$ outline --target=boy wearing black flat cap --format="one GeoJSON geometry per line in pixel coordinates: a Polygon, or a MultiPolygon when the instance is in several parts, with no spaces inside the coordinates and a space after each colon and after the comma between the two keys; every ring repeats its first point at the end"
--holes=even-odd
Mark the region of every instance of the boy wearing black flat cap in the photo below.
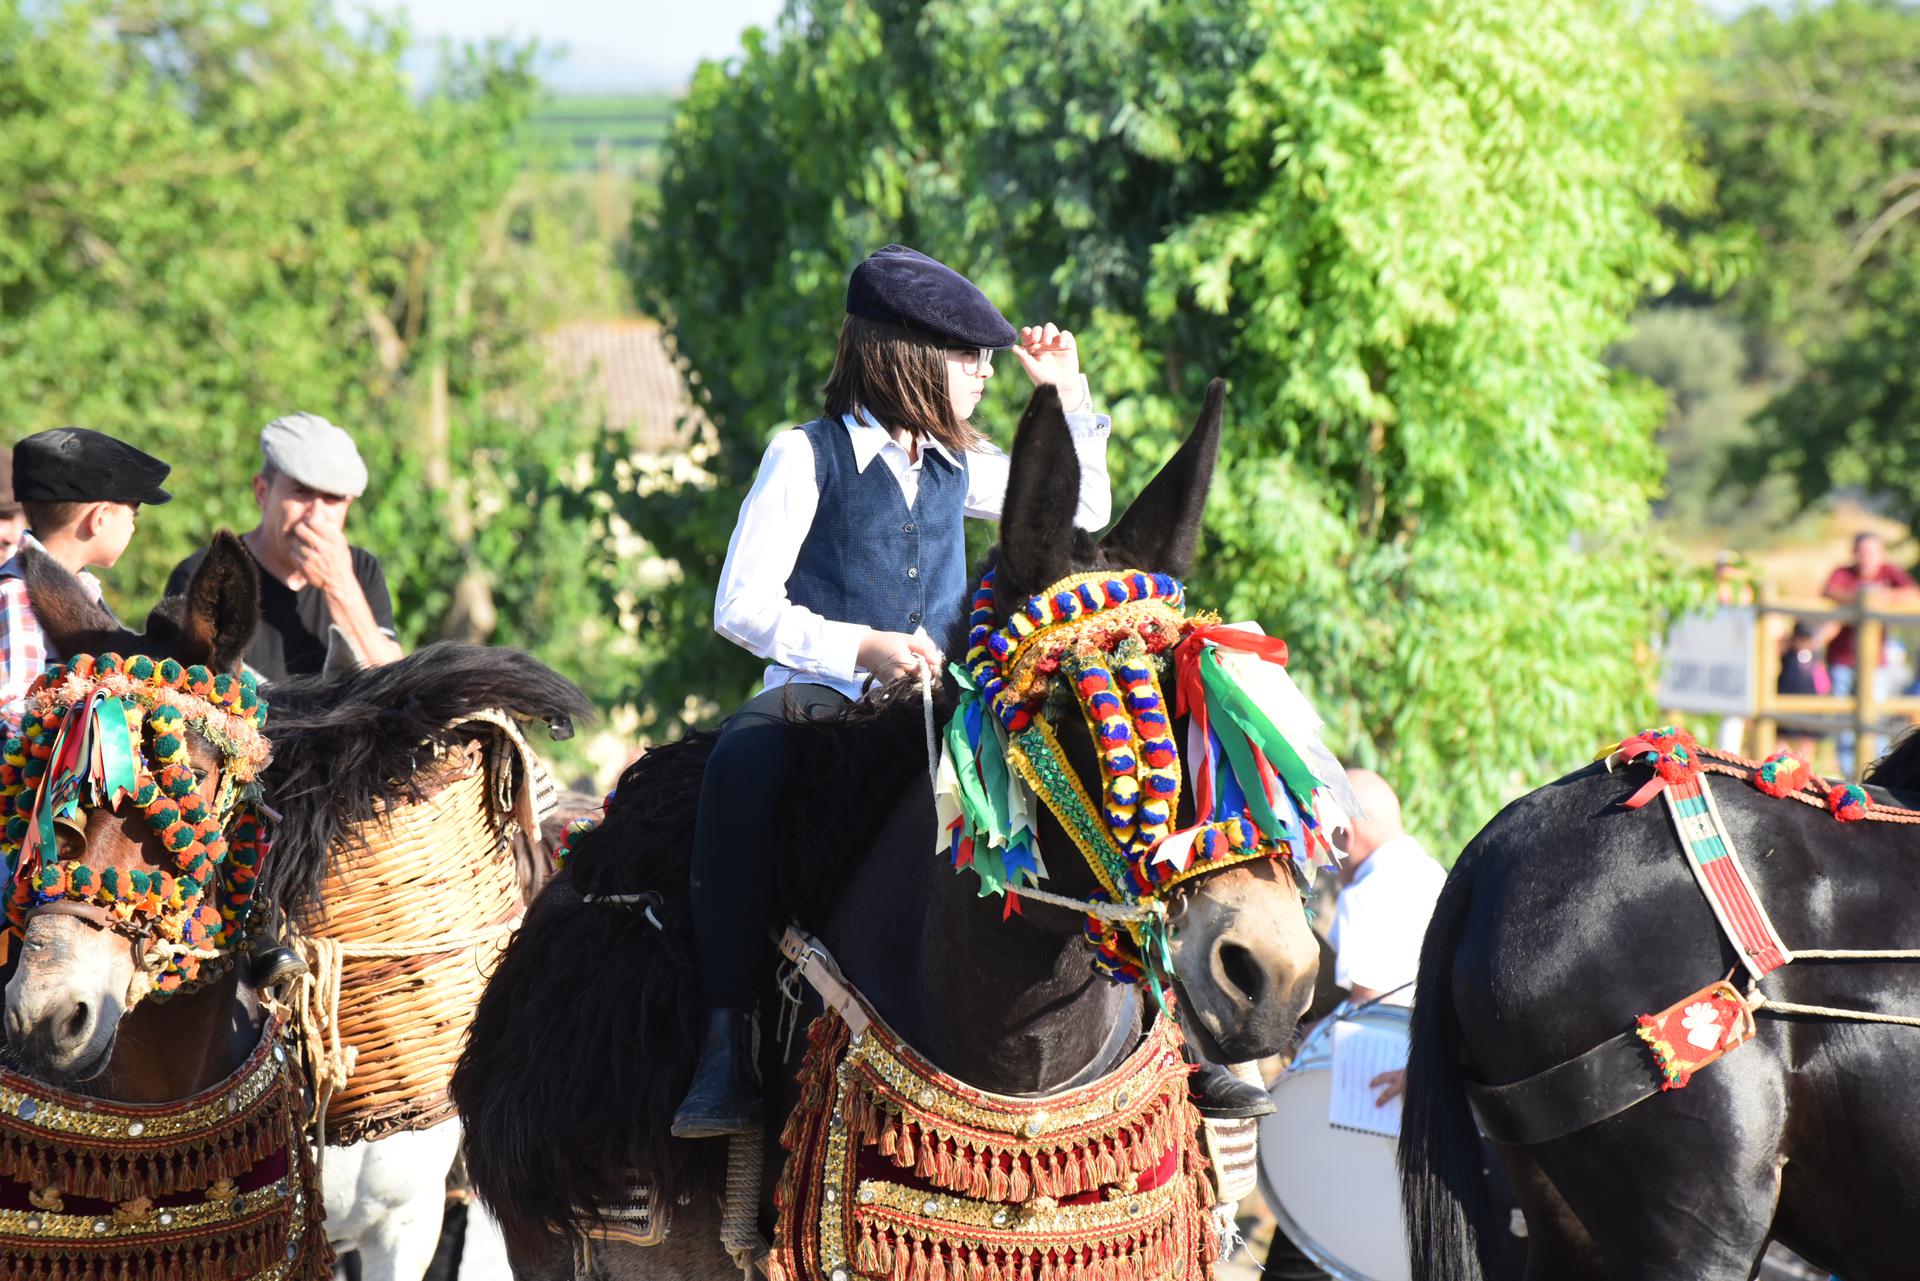
{"type": "Polygon", "coordinates": [[[739,514],[716,596],[715,630],[768,662],[764,691],[726,723],[707,763],[698,809],[691,881],[696,948],[707,1021],[696,1079],[674,1120],[673,1133],[693,1138],[758,1129],[761,1107],[750,1023],[772,920],[777,797],[794,770],[784,721],[844,707],[870,682],[888,681],[964,647],[967,571],[963,518],[999,519],[1008,480],[1009,458],[969,425],[992,376],[995,351],[1009,350],[1033,383],[1058,386],[1081,469],[1077,525],[1095,531],[1109,522],[1108,418],[1095,415],[1073,335],[1050,324],[1016,330],[976,286],[952,269],[905,246],[887,245],[856,266],[849,279],[843,323],[820,417],[774,436],[739,514]]]}
{"type": "MultiPolygon", "coordinates": [[[[162,486],[171,466],[109,435],[83,428],[69,427],[37,433],[16,443],[11,454],[14,496],[24,510],[28,526],[19,549],[35,548],[75,574],[98,601],[101,587],[88,569],[112,567],[122,556],[136,528],[139,506],[167,503],[172,496],[162,486]]],[[[18,551],[0,566],[0,714],[9,732],[17,730],[26,693],[48,663],[65,656],[51,653],[29,600],[18,551]]]]}

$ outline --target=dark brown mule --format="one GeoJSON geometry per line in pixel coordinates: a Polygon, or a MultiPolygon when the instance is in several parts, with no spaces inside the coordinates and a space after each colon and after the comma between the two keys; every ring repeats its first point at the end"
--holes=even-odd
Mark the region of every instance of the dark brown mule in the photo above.
{"type": "MultiPolygon", "coordinates": [[[[471,646],[438,645],[381,668],[275,684],[268,693],[274,759],[260,781],[283,818],[256,890],[256,909],[290,910],[310,901],[325,876],[329,855],[384,806],[417,801],[418,765],[440,745],[463,737],[462,721],[484,708],[547,720],[560,738],[590,709],[579,689],[522,653],[471,646]]],[[[69,915],[42,912],[32,917],[7,994],[6,1040],[8,1057],[29,1075],[104,1099],[130,1103],[162,1103],[183,1099],[225,1080],[260,1041],[262,1004],[243,962],[197,990],[130,1005],[136,962],[128,939],[69,915]]],[[[186,596],[162,603],[139,635],[119,627],[63,568],[29,552],[27,580],[35,611],[57,652],[141,654],[232,672],[257,623],[256,568],[237,539],[217,536],[186,596]]],[[[131,806],[87,813],[84,860],[97,869],[170,867],[172,862],[131,806]]],[[[217,784],[220,761],[211,744],[189,734],[190,760],[217,784]]],[[[81,835],[73,833],[62,858],[78,858],[81,835]]]]}
{"type": "MultiPolygon", "coordinates": [[[[668,1121],[689,1080],[699,1011],[686,894],[691,808],[710,738],[699,736],[650,751],[623,777],[612,811],[536,903],[484,994],[454,1086],[475,1184],[500,1216],[519,1277],[702,1278],[738,1275],[716,1239],[714,1185],[702,1164],[726,1152],[724,1143],[669,1140],[668,1121]],[[664,1180],[672,1231],[662,1246],[600,1246],[582,1269],[566,1226],[580,1210],[616,1205],[638,1169],[664,1180]]],[[[788,811],[789,849],[780,869],[783,903],[819,934],[886,1022],[943,1070],[996,1094],[1038,1094],[1111,1069],[1132,1046],[1147,1004],[1138,990],[1094,975],[1079,915],[1029,900],[1014,920],[936,855],[920,693],[910,680],[830,721],[799,726],[801,770],[788,811]]],[[[1127,569],[1184,576],[1191,568],[1220,435],[1224,389],[1216,382],[1192,435],[1102,542],[1072,527],[1079,470],[1056,392],[1037,390],[1017,432],[996,573],[1000,616],[1070,573],[1127,569]]],[[[1191,1040],[1212,1058],[1242,1061],[1275,1053],[1287,1043],[1311,993],[1318,955],[1290,869],[1260,862],[1191,883],[1173,902],[1175,976],[1191,1040]]],[[[1085,899],[1097,884],[1066,831],[1043,809],[1039,832],[1052,892],[1085,899]]],[[[1098,778],[1093,742],[1077,712],[1058,721],[1066,756],[1083,781],[1098,778]]],[[[795,1066],[768,1035],[763,1056],[771,1116],[791,1106],[789,1075],[795,1066]]],[[[769,1186],[781,1154],[769,1154],[769,1186]]]]}
{"type": "MultiPolygon", "coordinates": [[[[128,1007],[139,964],[128,937],[68,914],[37,911],[28,920],[17,967],[6,989],[6,1040],[10,1056],[30,1076],[126,1102],[157,1103],[184,1098],[218,1083],[236,1069],[260,1040],[259,998],[238,966],[197,990],[128,1007]]],[[[237,540],[225,533],[215,542],[184,597],[167,601],[150,616],[143,635],[120,628],[64,569],[35,551],[22,552],[31,601],[52,648],[61,654],[138,654],[234,673],[258,620],[258,595],[253,564],[237,540]]],[[[67,828],[60,834],[62,858],[81,858],[96,868],[171,870],[174,860],[132,805],[87,811],[84,837],[67,828]]],[[[188,734],[189,759],[213,784],[223,766],[217,749],[198,734],[188,734]]]]}

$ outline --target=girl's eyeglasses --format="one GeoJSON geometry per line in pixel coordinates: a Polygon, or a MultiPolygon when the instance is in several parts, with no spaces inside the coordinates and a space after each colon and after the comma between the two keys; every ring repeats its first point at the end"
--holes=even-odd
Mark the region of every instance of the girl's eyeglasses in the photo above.
{"type": "Polygon", "coordinates": [[[977,375],[991,370],[993,350],[986,348],[955,348],[954,352],[964,373],[971,375],[977,375]]]}

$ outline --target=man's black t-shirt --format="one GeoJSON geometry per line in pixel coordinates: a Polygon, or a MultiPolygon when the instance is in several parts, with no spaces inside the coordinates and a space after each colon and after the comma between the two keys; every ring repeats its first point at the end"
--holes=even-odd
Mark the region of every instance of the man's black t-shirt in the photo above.
{"type": "MultiPolygon", "coordinates": [[[[261,622],[244,660],[266,682],[321,672],[327,653],[330,616],[323,592],[308,585],[296,591],[257,563],[260,583],[261,622]]],[[[395,633],[390,593],[377,557],[362,548],[350,548],[355,578],[363,591],[376,624],[390,635],[395,633]]],[[[166,596],[184,595],[193,575],[206,555],[204,547],[177,566],[167,580],[166,596]]]]}

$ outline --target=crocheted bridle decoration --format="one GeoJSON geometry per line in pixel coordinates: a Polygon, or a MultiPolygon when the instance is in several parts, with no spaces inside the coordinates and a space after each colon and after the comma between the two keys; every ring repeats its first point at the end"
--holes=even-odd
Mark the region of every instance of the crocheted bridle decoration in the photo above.
{"type": "MultiPolygon", "coordinates": [[[[1170,576],[1136,572],[1079,574],[1053,584],[998,623],[991,570],[974,593],[967,662],[950,666],[962,696],[946,731],[936,787],[942,848],[956,867],[974,870],[984,895],[1006,894],[1009,912],[1017,910],[1018,892],[1046,878],[1034,825],[1034,798],[1047,805],[1084,857],[1100,886],[1095,903],[1164,904],[1178,885],[1246,862],[1289,856],[1301,871],[1335,861],[1325,834],[1338,821],[1322,777],[1332,759],[1319,745],[1317,720],[1286,674],[1284,642],[1185,611],[1184,588],[1170,576]],[[1051,720],[1070,713],[1077,704],[1100,758],[1100,798],[1096,803],[1067,762],[1051,720]],[[1184,774],[1171,717],[1188,716],[1188,760],[1194,771],[1195,823],[1176,831],[1184,774]],[[1163,675],[1173,675],[1178,701],[1170,708],[1163,687],[1163,675]]],[[[1163,916],[1116,921],[1092,911],[1085,922],[1098,970],[1125,982],[1170,969],[1163,916]]]]}
{"type": "Polygon", "coordinates": [[[20,733],[0,748],[0,815],[5,817],[0,849],[10,879],[0,956],[5,956],[35,911],[58,901],[77,905],[136,944],[154,994],[164,996],[211,978],[247,928],[255,884],[270,841],[256,780],[271,754],[264,732],[268,708],[251,673],[216,675],[204,667],[109,653],[51,665],[29,692],[20,733]],[[102,868],[59,856],[58,826],[85,827],[85,812],[130,801],[171,856],[172,869],[102,868]],[[212,796],[189,760],[187,734],[199,734],[216,748],[222,761],[218,788],[212,796]]]}

